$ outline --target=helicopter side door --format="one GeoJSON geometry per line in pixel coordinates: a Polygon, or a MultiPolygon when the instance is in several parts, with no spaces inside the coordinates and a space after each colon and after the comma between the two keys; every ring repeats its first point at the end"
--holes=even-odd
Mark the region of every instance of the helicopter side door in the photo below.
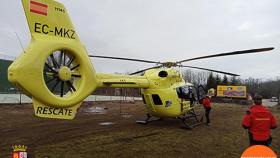
{"type": "Polygon", "coordinates": [[[190,101],[192,94],[190,90],[190,87],[188,86],[180,86],[182,87],[177,87],[176,89],[179,101],[179,102],[181,105],[181,112],[185,112],[190,110],[191,108],[191,104],[190,106],[191,102],[190,101]]]}

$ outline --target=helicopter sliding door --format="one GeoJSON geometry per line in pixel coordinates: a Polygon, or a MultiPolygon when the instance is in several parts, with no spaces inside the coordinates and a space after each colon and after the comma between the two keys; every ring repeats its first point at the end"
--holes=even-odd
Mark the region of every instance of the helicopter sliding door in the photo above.
{"type": "Polygon", "coordinates": [[[181,112],[183,112],[183,113],[190,110],[191,108],[191,106],[195,100],[194,92],[193,91],[193,87],[191,86],[180,86],[182,87],[177,87],[176,89],[179,100],[179,102],[181,105],[181,112]]]}

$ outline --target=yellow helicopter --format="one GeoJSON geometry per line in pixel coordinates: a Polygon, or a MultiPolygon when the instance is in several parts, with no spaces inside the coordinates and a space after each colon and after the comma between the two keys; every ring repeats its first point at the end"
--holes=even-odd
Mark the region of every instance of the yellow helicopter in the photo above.
{"type": "MultiPolygon", "coordinates": [[[[140,88],[148,114],[148,116],[144,123],[149,122],[151,116],[162,118],[170,117],[179,118],[185,123],[186,127],[192,128],[184,121],[190,117],[194,117],[200,123],[191,105],[192,100],[191,91],[193,84],[185,82],[180,72],[173,67],[185,67],[205,70],[230,75],[239,76],[236,74],[204,68],[182,65],[183,62],[207,58],[231,55],[269,51],[275,48],[263,48],[217,54],[183,60],[175,62],[158,62],[146,60],[115,57],[97,56],[88,55],[86,49],[82,44],[72,24],[64,5],[53,0],[22,0],[23,5],[32,37],[29,45],[23,52],[10,66],[8,70],[8,80],[32,98],[35,115],[39,117],[63,119],[73,119],[83,100],[93,92],[97,88],[105,87],[140,88]],[[108,74],[96,73],[91,62],[90,57],[105,58],[136,61],[141,62],[158,64],[156,66],[149,68],[127,75],[108,74]],[[145,72],[141,77],[134,74],[145,72]]],[[[198,100],[203,96],[205,91],[202,87],[198,87],[198,100]]]]}

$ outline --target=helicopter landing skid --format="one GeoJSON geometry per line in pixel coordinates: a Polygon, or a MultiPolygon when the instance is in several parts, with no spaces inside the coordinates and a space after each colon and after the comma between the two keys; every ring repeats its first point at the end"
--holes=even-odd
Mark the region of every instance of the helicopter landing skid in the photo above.
{"type": "Polygon", "coordinates": [[[162,120],[161,118],[157,119],[155,119],[155,120],[151,118],[153,117],[149,114],[147,114],[147,118],[146,119],[142,121],[143,120],[135,121],[139,124],[145,125],[151,122],[162,120]]]}
{"type": "Polygon", "coordinates": [[[197,114],[194,110],[193,108],[193,110],[186,113],[181,117],[178,117],[178,119],[179,119],[183,122],[184,126],[184,128],[189,129],[191,129],[197,126],[202,124],[203,122],[203,115],[200,119],[200,121],[198,118],[199,114],[197,114]],[[186,120],[191,119],[194,118],[196,122],[197,123],[191,124],[187,123],[186,120]]]}

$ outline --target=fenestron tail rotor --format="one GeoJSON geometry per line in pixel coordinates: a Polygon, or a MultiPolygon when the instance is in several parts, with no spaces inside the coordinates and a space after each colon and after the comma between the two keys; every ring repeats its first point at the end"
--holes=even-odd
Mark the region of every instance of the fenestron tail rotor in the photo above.
{"type": "Polygon", "coordinates": [[[62,50],[60,51],[56,51],[49,56],[46,61],[43,73],[44,73],[44,77],[45,83],[48,88],[50,92],[61,97],[65,97],[69,96],[74,93],[77,89],[79,84],[77,84],[82,77],[82,76],[79,71],[80,64],[75,60],[75,56],[71,54],[67,51],[66,50],[62,50]]]}
{"type": "Polygon", "coordinates": [[[35,115],[41,117],[50,118],[73,119],[77,111],[83,100],[91,94],[97,87],[99,83],[97,76],[89,58],[86,50],[81,42],[68,14],[68,12],[64,5],[54,0],[42,0],[40,1],[22,0],[24,10],[31,35],[31,41],[28,46],[24,51],[8,68],[8,80],[26,93],[33,98],[32,99],[35,115]],[[39,6],[39,11],[43,9],[45,14],[37,11],[39,6]]]}

